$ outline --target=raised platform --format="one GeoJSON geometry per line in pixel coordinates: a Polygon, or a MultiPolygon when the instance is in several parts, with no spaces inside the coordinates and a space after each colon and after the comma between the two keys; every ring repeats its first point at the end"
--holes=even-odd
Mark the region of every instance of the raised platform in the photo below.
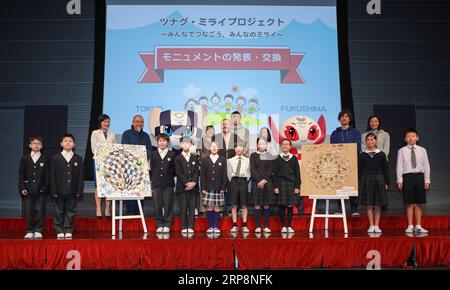
{"type": "MultiPolygon", "coordinates": [[[[289,236],[279,234],[280,225],[277,218],[271,218],[270,225],[273,231],[270,236],[256,235],[253,231],[247,235],[240,233],[234,235],[230,234],[231,220],[225,217],[221,222],[222,234],[217,238],[211,239],[205,235],[206,219],[196,218],[196,232],[193,238],[183,238],[179,232],[179,220],[175,219],[171,235],[158,236],[153,233],[155,227],[153,219],[148,218],[147,222],[150,232],[144,237],[139,221],[124,221],[124,233],[112,240],[110,232],[112,221],[89,218],[80,218],[76,220],[73,240],[55,240],[51,218],[47,223],[47,230],[43,240],[27,241],[23,240],[25,225],[24,220],[14,218],[0,219],[0,269],[66,269],[68,261],[67,255],[70,250],[78,250],[81,258],[81,269],[300,269],[323,268],[333,269],[354,268],[365,268],[371,259],[366,257],[369,251],[374,250],[380,252],[381,268],[403,268],[413,251],[419,267],[450,267],[449,216],[427,216],[422,223],[431,232],[426,236],[408,236],[404,234],[405,222],[404,217],[387,216],[382,218],[383,235],[379,236],[370,236],[366,233],[367,225],[366,217],[348,218],[350,233],[345,237],[342,231],[342,222],[331,220],[328,234],[323,229],[323,221],[318,219],[313,236],[308,233],[309,217],[295,217],[293,223],[296,233],[289,236]]],[[[249,219],[249,228],[254,229],[254,221],[249,219]]]]}

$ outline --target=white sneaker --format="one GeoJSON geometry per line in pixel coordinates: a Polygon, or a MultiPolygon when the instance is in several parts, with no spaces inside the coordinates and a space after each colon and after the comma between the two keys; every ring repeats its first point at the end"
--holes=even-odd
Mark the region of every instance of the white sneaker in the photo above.
{"type": "Polygon", "coordinates": [[[264,232],[263,236],[265,237],[263,238],[268,238],[272,235],[271,234],[270,232],[264,232]]]}
{"type": "Polygon", "coordinates": [[[422,225],[416,225],[415,228],[415,232],[421,234],[429,233],[428,232],[428,230],[427,230],[422,227],[420,226],[422,225]]]}
{"type": "Polygon", "coordinates": [[[374,233],[382,233],[382,230],[378,227],[380,226],[375,226],[374,229],[374,233]]]}
{"type": "Polygon", "coordinates": [[[255,233],[261,233],[261,228],[259,227],[255,229],[255,233]]]}
{"type": "Polygon", "coordinates": [[[286,227],[282,227],[281,232],[282,233],[287,233],[287,228],[286,227]]]}
{"type": "Polygon", "coordinates": [[[213,233],[214,229],[211,227],[207,229],[207,234],[209,234],[213,233]]]}
{"type": "Polygon", "coordinates": [[[39,232],[35,232],[34,234],[34,238],[37,239],[42,239],[43,237],[41,233],[39,232]]]}
{"type": "Polygon", "coordinates": [[[293,234],[291,233],[295,233],[294,229],[292,227],[288,227],[287,230],[287,232],[293,234]]]}
{"type": "Polygon", "coordinates": [[[370,226],[368,230],[366,231],[369,233],[374,233],[375,231],[375,226],[370,226]]]}
{"type": "Polygon", "coordinates": [[[28,239],[34,239],[34,234],[32,233],[27,233],[24,237],[24,239],[30,240],[28,239]]]}
{"type": "Polygon", "coordinates": [[[169,233],[170,233],[170,228],[168,227],[164,227],[163,229],[163,233],[166,233],[164,234],[169,233]]]}
{"type": "Polygon", "coordinates": [[[221,232],[219,228],[215,228],[213,229],[214,233],[215,234],[220,234],[221,232]]]}
{"type": "Polygon", "coordinates": [[[264,233],[271,233],[271,230],[267,227],[264,228],[264,233]]]}
{"type": "Polygon", "coordinates": [[[162,233],[163,233],[163,227],[158,227],[156,231],[156,233],[159,233],[157,234],[162,233]]]}
{"type": "Polygon", "coordinates": [[[64,239],[65,237],[64,233],[58,233],[57,235],[57,239],[64,239]]]}
{"type": "Polygon", "coordinates": [[[72,239],[72,233],[66,233],[65,235],[65,239],[72,239]]]}
{"type": "Polygon", "coordinates": [[[405,231],[405,233],[413,233],[414,231],[414,226],[412,225],[408,225],[408,226],[405,231]]]}
{"type": "Polygon", "coordinates": [[[181,232],[183,234],[187,234],[188,232],[188,230],[186,229],[182,229],[181,232]]]}
{"type": "Polygon", "coordinates": [[[188,234],[194,234],[194,229],[190,228],[187,229],[188,234]]]}
{"type": "Polygon", "coordinates": [[[250,231],[247,227],[243,227],[242,230],[243,233],[249,233],[250,231]]]}
{"type": "Polygon", "coordinates": [[[357,217],[361,216],[360,215],[359,212],[354,212],[353,211],[352,216],[357,217]]]}
{"type": "Polygon", "coordinates": [[[234,233],[238,231],[238,228],[235,226],[233,226],[231,230],[229,231],[233,233],[234,233]]]}

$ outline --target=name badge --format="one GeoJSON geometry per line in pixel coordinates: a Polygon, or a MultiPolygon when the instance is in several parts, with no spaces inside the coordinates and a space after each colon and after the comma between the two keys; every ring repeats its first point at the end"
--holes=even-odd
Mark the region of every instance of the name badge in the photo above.
{"type": "Polygon", "coordinates": [[[78,163],[76,162],[74,162],[74,166],[78,166],[78,163]]]}
{"type": "Polygon", "coordinates": [[[171,161],[171,158],[166,159],[169,161],[171,161]]]}
{"type": "Polygon", "coordinates": [[[40,167],[43,167],[44,165],[44,163],[40,163],[40,167]]]}
{"type": "Polygon", "coordinates": [[[196,162],[194,162],[196,161],[192,162],[192,165],[195,165],[196,162]]]}
{"type": "Polygon", "coordinates": [[[222,166],[222,163],[220,162],[217,164],[220,166],[222,166]]]}

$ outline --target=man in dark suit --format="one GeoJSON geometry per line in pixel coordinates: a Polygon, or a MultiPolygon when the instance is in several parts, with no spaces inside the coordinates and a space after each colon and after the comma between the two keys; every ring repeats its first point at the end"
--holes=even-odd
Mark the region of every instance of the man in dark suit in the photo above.
{"type": "Polygon", "coordinates": [[[235,152],[234,150],[235,144],[242,143],[242,140],[235,134],[231,132],[231,121],[228,119],[222,119],[221,124],[222,132],[214,136],[214,141],[218,144],[219,150],[219,155],[227,159],[231,158],[235,156],[235,152]]]}

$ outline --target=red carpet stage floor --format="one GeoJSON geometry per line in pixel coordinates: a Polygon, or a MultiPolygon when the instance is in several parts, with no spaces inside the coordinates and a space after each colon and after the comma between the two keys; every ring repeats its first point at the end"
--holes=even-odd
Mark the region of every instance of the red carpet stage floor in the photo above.
{"type": "MultiPolygon", "coordinates": [[[[47,219],[47,229],[43,240],[23,241],[25,225],[24,219],[12,218],[0,219],[0,269],[65,269],[70,260],[67,256],[71,250],[77,250],[80,254],[80,269],[300,269],[323,268],[331,269],[356,268],[365,268],[371,257],[367,257],[368,251],[375,250],[380,253],[381,268],[402,268],[413,251],[419,267],[450,267],[449,216],[427,216],[421,224],[431,232],[425,236],[405,236],[405,218],[400,216],[384,216],[381,225],[384,233],[380,236],[370,236],[366,233],[367,227],[367,217],[352,217],[348,218],[349,234],[344,237],[341,220],[330,220],[330,232],[325,236],[323,219],[317,219],[314,235],[308,234],[309,217],[295,217],[293,223],[296,234],[288,236],[279,234],[280,226],[276,217],[271,218],[270,225],[273,232],[270,236],[256,235],[253,231],[245,237],[241,232],[235,236],[230,233],[231,223],[230,217],[221,221],[222,234],[217,238],[208,238],[205,233],[207,225],[205,218],[196,218],[196,232],[192,238],[182,237],[179,232],[179,220],[175,218],[171,236],[158,236],[153,232],[155,228],[154,219],[150,218],[146,219],[149,233],[144,237],[140,221],[136,220],[124,221],[124,233],[111,240],[111,220],[88,218],[76,218],[74,240],[56,240],[52,225],[52,219],[47,219]]],[[[249,218],[249,228],[254,229],[254,220],[249,218]]]]}

